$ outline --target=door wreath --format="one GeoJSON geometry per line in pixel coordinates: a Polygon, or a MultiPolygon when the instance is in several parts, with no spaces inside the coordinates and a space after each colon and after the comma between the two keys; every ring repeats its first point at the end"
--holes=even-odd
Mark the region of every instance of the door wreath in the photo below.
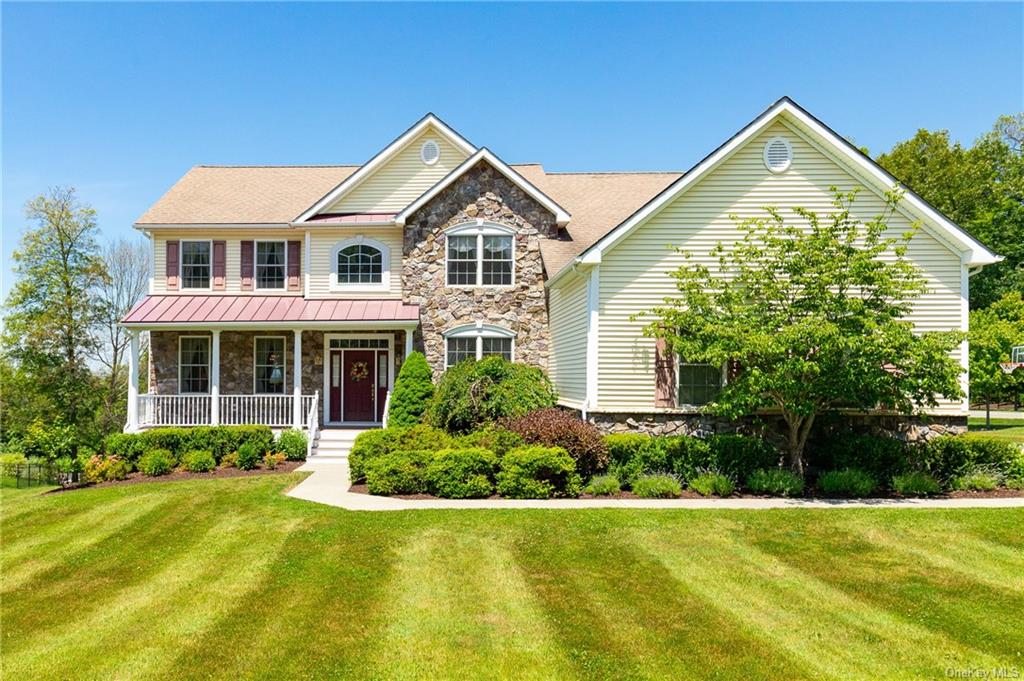
{"type": "Polygon", "coordinates": [[[368,366],[366,362],[359,361],[352,364],[350,371],[350,379],[355,382],[359,382],[366,379],[369,374],[368,366]]]}

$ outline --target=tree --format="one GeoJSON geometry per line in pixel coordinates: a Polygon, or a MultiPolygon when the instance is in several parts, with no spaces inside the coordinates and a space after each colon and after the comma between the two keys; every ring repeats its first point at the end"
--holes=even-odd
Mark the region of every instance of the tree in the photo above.
{"type": "Polygon", "coordinates": [[[990,426],[990,404],[1010,400],[1019,403],[1024,395],[1024,371],[1020,370],[1008,375],[998,364],[1010,361],[1012,348],[1017,345],[1024,345],[1024,298],[1020,293],[1014,292],[1006,295],[988,308],[970,311],[970,393],[975,400],[984,403],[986,407],[986,427],[990,426]]]}
{"type": "Polygon", "coordinates": [[[947,131],[919,130],[912,139],[896,144],[890,151],[879,156],[877,161],[902,182],[1005,259],[1002,263],[987,267],[971,280],[970,303],[972,308],[981,308],[991,304],[1009,291],[1024,291],[1024,153],[1021,142],[1024,137],[1024,114],[1000,117],[991,131],[980,138],[969,148],[951,142],[947,131]]]}
{"type": "Polygon", "coordinates": [[[778,210],[768,207],[766,216],[736,221],[744,236],[735,243],[717,245],[712,252],[718,262],[716,270],[692,260],[692,254],[681,251],[688,260],[672,273],[679,293],[651,312],[658,319],[647,327],[647,334],[668,339],[670,347],[691,362],[733,366],[733,375],[709,410],[733,418],[763,410],[778,410],[787,427],[788,460],[795,473],[804,474],[804,448],[817,416],[843,408],[873,409],[881,407],[907,414],[938,403],[936,397],[960,398],[960,365],[949,354],[965,337],[960,331],[916,333],[905,318],[912,300],[926,290],[922,274],[904,255],[914,231],[897,238],[887,236],[887,223],[900,197],[890,194],[887,212],[862,223],[852,213],[856,192],[840,193],[835,191],[834,212],[824,217],[800,208],[794,209],[795,224],[787,221],[778,210]]]}
{"type": "Polygon", "coordinates": [[[26,231],[13,257],[16,282],[8,297],[6,323],[3,345],[5,357],[52,406],[54,413],[38,415],[47,420],[59,419],[70,425],[81,426],[96,412],[96,392],[86,358],[96,343],[92,331],[103,310],[95,292],[106,277],[96,241],[97,229],[94,209],[79,202],[73,188],[56,188],[27,203],[26,214],[37,226],[26,231]]]}
{"type": "Polygon", "coordinates": [[[432,372],[423,354],[419,352],[412,352],[405,360],[396,380],[389,407],[388,426],[411,427],[422,422],[426,411],[434,394],[434,386],[432,382],[432,372]]]}
{"type": "Polygon", "coordinates": [[[105,394],[100,416],[100,426],[103,432],[111,432],[119,429],[125,421],[128,370],[125,362],[130,340],[129,333],[119,322],[147,291],[149,271],[149,254],[145,244],[141,242],[122,239],[107,245],[101,255],[107,276],[99,282],[96,292],[100,306],[95,331],[98,341],[91,355],[104,370],[105,394]]]}

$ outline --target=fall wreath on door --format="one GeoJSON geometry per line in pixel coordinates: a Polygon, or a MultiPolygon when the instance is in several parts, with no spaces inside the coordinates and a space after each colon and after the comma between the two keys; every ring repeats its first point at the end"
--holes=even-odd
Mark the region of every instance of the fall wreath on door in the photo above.
{"type": "Polygon", "coordinates": [[[359,382],[366,379],[369,374],[367,362],[359,361],[353,363],[350,370],[350,379],[354,382],[359,382]]]}

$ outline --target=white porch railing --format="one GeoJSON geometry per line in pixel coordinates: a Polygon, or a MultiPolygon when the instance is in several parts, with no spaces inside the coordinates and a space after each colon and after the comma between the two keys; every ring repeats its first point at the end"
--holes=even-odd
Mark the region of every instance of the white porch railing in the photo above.
{"type": "MultiPolygon", "coordinates": [[[[220,395],[219,400],[219,423],[225,425],[259,424],[279,428],[294,427],[294,395],[220,395]]],[[[212,421],[211,408],[212,400],[210,395],[165,395],[143,394],[138,396],[139,427],[211,425],[212,421]]],[[[319,404],[318,394],[299,396],[302,419],[301,428],[308,428],[314,406],[319,404]]]]}
{"type": "Polygon", "coordinates": [[[382,420],[382,428],[387,428],[388,426],[390,403],[391,395],[391,391],[387,391],[383,413],[382,420]]]}
{"type": "Polygon", "coordinates": [[[306,413],[307,435],[307,459],[311,458],[314,445],[319,433],[319,390],[312,397],[310,406],[306,413]]]}

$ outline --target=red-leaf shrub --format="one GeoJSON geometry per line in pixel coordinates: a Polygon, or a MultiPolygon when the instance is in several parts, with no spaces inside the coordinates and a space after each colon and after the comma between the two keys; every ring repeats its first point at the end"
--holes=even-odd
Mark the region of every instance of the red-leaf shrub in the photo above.
{"type": "Polygon", "coordinates": [[[584,480],[588,480],[591,476],[606,469],[609,462],[609,452],[601,434],[595,426],[566,411],[555,408],[546,408],[533,411],[519,417],[507,419],[500,422],[501,426],[520,435],[527,444],[538,444],[565,449],[575,462],[577,471],[584,480]]]}

